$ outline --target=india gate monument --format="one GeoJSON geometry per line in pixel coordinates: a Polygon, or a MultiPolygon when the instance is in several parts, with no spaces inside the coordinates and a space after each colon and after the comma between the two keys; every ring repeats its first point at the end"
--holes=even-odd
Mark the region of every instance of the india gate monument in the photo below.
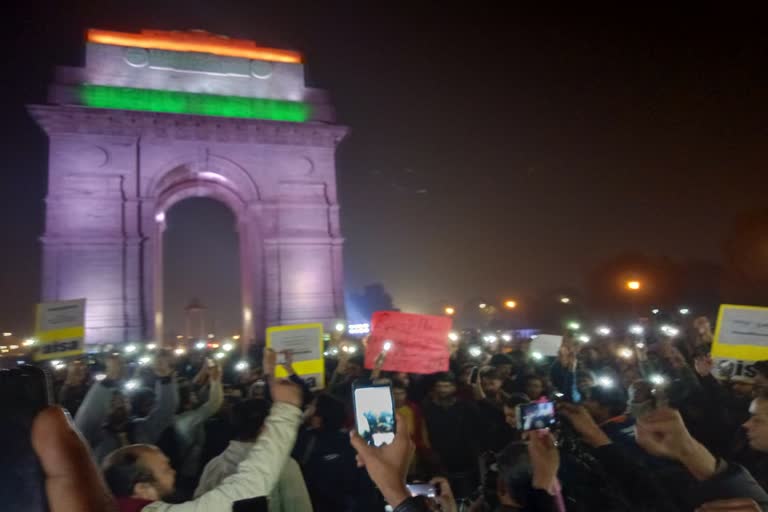
{"type": "Polygon", "coordinates": [[[334,151],[348,130],[334,123],[334,112],[325,91],[305,86],[302,58],[297,52],[261,47],[248,40],[235,40],[198,31],[186,32],[144,31],[132,34],[90,29],[87,38],[84,68],[59,67],[46,104],[28,107],[31,114],[49,138],[49,163],[43,255],[42,301],[87,298],[86,337],[88,344],[163,339],[163,235],[166,213],[175,203],[191,197],[210,197],[223,203],[234,213],[240,244],[240,261],[242,340],[262,339],[267,326],[321,321],[327,328],[344,315],[341,237],[334,151]]]}

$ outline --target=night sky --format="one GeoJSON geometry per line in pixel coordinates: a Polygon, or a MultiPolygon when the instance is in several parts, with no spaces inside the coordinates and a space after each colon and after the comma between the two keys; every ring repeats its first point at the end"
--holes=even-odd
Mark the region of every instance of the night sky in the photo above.
{"type": "MultiPolygon", "coordinates": [[[[305,54],[309,84],[331,91],[340,122],[353,130],[338,152],[347,291],[351,293],[370,283],[383,283],[401,309],[428,312],[443,302],[462,303],[472,297],[534,294],[554,287],[582,287],[585,276],[596,264],[623,253],[642,253],[680,260],[720,261],[722,242],[737,214],[768,206],[766,161],[768,132],[768,37],[762,13],[659,9],[644,12],[540,13],[482,8],[480,1],[449,9],[444,2],[372,10],[367,2],[158,1],[26,2],[4,12],[11,19],[3,60],[2,170],[0,180],[3,240],[0,252],[0,328],[29,330],[39,287],[39,249],[46,178],[46,139],[24,112],[24,103],[42,103],[55,65],[82,65],[84,29],[94,27],[119,30],[199,28],[273,46],[298,49],[305,54]]],[[[185,283],[169,306],[180,310],[191,294],[209,305],[220,329],[236,328],[237,276],[225,272],[217,279],[234,287],[195,285],[197,271],[184,267],[170,268],[167,283],[185,283]]],[[[187,251],[207,235],[192,230],[199,220],[228,230],[227,209],[201,202],[178,205],[172,215],[171,251],[187,251]]],[[[200,255],[199,263],[226,264],[236,271],[236,237],[232,234],[210,241],[222,249],[200,255]]]]}

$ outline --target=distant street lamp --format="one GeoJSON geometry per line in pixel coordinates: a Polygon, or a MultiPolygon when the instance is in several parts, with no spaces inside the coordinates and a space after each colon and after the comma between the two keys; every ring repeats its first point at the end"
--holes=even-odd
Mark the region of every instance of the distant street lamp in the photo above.
{"type": "Polygon", "coordinates": [[[560,298],[560,302],[564,304],[569,304],[571,301],[570,297],[564,296],[560,298]]]}
{"type": "Polygon", "coordinates": [[[631,280],[626,282],[626,287],[630,290],[636,291],[640,289],[641,287],[641,282],[636,280],[631,280]]]}
{"type": "Polygon", "coordinates": [[[456,311],[454,307],[448,306],[444,309],[445,314],[449,316],[453,316],[454,315],[456,311]]]}
{"type": "Polygon", "coordinates": [[[517,307],[517,305],[516,301],[512,300],[506,300],[504,304],[505,308],[509,309],[513,309],[517,307]]]}
{"type": "Polygon", "coordinates": [[[478,305],[479,309],[485,309],[487,308],[487,304],[485,303],[481,303],[478,305]]]}

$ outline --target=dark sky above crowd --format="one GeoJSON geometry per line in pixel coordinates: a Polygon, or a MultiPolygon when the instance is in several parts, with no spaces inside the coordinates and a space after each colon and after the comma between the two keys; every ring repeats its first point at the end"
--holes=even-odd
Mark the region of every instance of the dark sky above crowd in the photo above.
{"type": "MultiPolygon", "coordinates": [[[[340,122],[353,129],[337,153],[345,249],[346,289],[351,292],[369,283],[382,282],[400,308],[424,312],[441,302],[463,303],[468,297],[516,295],[562,286],[579,288],[586,273],[598,263],[626,251],[719,262],[722,239],[737,214],[767,205],[766,139],[768,135],[768,35],[760,13],[644,7],[639,11],[528,12],[513,3],[501,9],[479,3],[407,2],[370,7],[369,2],[263,2],[258,0],[108,1],[31,2],[5,7],[2,142],[0,214],[2,218],[0,325],[28,330],[39,291],[39,248],[46,188],[46,140],[24,111],[24,104],[44,102],[54,65],[82,65],[85,28],[94,27],[120,30],[197,28],[304,52],[309,84],[330,90],[340,122]]],[[[198,201],[169,212],[171,253],[201,256],[182,266],[168,266],[168,283],[176,283],[169,307],[179,311],[190,296],[199,296],[224,330],[238,317],[227,312],[237,309],[236,237],[223,234],[232,219],[224,207],[198,201]]]]}

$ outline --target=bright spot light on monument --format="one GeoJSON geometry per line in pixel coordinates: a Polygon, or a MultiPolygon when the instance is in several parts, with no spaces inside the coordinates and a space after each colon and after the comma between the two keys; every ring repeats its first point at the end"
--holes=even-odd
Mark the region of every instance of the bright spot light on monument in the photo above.
{"type": "Polygon", "coordinates": [[[157,223],[163,223],[165,220],[165,213],[163,212],[159,212],[155,215],[155,219],[157,223]]]}

